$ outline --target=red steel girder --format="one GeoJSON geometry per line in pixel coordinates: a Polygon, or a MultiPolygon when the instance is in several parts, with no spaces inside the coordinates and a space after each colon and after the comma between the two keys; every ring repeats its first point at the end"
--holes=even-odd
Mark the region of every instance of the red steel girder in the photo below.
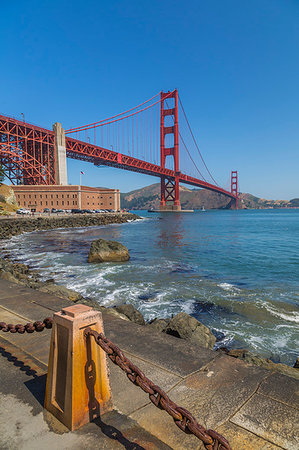
{"type": "Polygon", "coordinates": [[[54,132],[49,130],[17,120],[13,118],[2,116],[0,114],[0,161],[4,166],[8,173],[8,178],[15,184],[55,184],[55,155],[54,146],[55,142],[54,132]]]}

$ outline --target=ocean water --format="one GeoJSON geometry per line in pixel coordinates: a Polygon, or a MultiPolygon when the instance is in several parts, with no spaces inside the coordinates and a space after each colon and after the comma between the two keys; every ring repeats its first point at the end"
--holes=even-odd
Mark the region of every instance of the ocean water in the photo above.
{"type": "Polygon", "coordinates": [[[28,233],[13,238],[4,244],[15,258],[39,270],[44,279],[53,278],[59,283],[76,290],[106,306],[130,302],[142,312],[146,320],[168,317],[181,311],[187,312],[212,329],[217,338],[216,346],[227,346],[231,348],[247,348],[277,362],[292,364],[298,356],[299,318],[299,210],[274,210],[213,211],[173,214],[153,214],[142,211],[136,212],[145,219],[119,225],[70,229],[60,229],[28,233]],[[87,264],[87,258],[91,242],[99,237],[119,241],[129,248],[131,259],[125,263],[87,264]]]}

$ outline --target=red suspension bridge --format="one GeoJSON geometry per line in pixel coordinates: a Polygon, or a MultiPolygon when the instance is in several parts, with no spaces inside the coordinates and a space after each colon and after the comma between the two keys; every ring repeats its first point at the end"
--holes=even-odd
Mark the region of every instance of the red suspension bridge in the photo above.
{"type": "Polygon", "coordinates": [[[179,185],[183,183],[217,192],[231,198],[231,208],[238,208],[238,180],[237,171],[232,171],[230,190],[224,189],[216,183],[203,158],[178,95],[178,90],[168,92],[161,92],[148,100],[133,108],[104,120],[64,131],[57,122],[51,131],[10,117],[0,115],[0,163],[5,168],[7,176],[13,184],[42,185],[67,184],[66,165],[66,157],[87,161],[99,166],[106,165],[158,177],[161,181],[161,209],[180,210],[179,185]],[[179,112],[181,119],[179,128],[179,112]]]}

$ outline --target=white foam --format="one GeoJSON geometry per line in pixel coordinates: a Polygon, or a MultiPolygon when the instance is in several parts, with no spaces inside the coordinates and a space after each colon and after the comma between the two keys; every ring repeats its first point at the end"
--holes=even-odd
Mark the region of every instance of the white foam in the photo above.
{"type": "Polygon", "coordinates": [[[225,283],[220,283],[216,285],[226,291],[239,291],[241,290],[232,284],[224,282],[225,283]]]}
{"type": "Polygon", "coordinates": [[[299,323],[299,313],[294,311],[295,312],[284,313],[286,312],[280,312],[276,310],[268,304],[264,303],[262,306],[273,315],[277,317],[279,317],[285,320],[292,322],[299,323]]]}

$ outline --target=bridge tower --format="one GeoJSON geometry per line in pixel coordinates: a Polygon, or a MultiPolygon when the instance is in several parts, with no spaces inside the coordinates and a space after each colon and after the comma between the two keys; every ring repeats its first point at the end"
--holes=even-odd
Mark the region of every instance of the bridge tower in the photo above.
{"type": "Polygon", "coordinates": [[[236,171],[231,171],[231,193],[235,195],[235,198],[231,200],[231,209],[238,209],[238,172],[236,171]]]}
{"type": "Polygon", "coordinates": [[[162,168],[165,168],[166,157],[169,156],[173,157],[174,163],[175,179],[171,179],[164,176],[161,177],[161,193],[160,210],[169,210],[180,211],[181,207],[179,199],[179,177],[180,173],[179,168],[179,136],[178,113],[178,92],[176,88],[171,94],[167,93],[161,92],[160,127],[160,164],[162,168]],[[173,135],[173,146],[169,147],[165,147],[165,139],[166,135],[173,135]],[[174,108],[165,107],[165,98],[170,99],[174,98],[174,108]],[[173,125],[169,126],[165,126],[165,116],[171,116],[173,120],[173,125]],[[168,205],[167,202],[172,202],[172,205],[168,205]]]}

